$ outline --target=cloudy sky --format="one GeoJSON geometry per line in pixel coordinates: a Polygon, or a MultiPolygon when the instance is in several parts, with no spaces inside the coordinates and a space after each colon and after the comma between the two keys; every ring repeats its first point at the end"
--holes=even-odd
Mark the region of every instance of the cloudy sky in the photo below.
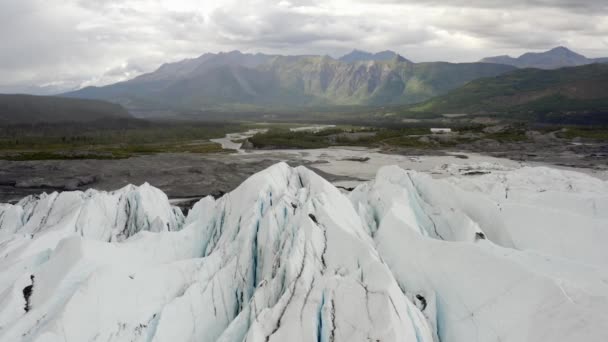
{"type": "Polygon", "coordinates": [[[508,54],[516,56],[524,52],[544,50],[560,45],[567,46],[590,57],[608,56],[608,0],[394,0],[157,0],[0,0],[0,92],[39,92],[41,87],[51,92],[89,85],[101,85],[111,83],[153,70],[163,63],[197,56],[203,53],[233,50],[287,54],[326,54],[337,56],[355,48],[373,51],[392,49],[415,61],[474,61],[486,56],[508,54]]]}

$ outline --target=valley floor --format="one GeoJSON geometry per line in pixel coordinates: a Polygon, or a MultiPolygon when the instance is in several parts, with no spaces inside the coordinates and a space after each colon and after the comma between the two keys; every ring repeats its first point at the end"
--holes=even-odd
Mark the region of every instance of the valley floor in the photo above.
{"type": "MultiPolygon", "coordinates": [[[[571,166],[576,157],[566,156],[569,166],[552,164],[545,161],[519,161],[482,154],[444,151],[433,151],[434,155],[420,155],[425,151],[390,151],[386,153],[373,149],[351,147],[347,148],[332,148],[309,150],[251,151],[233,154],[164,153],[140,156],[118,160],[100,160],[96,159],[80,160],[0,161],[0,202],[16,201],[29,194],[67,190],[83,190],[91,188],[109,191],[130,184],[140,184],[147,182],[161,189],[171,198],[200,198],[210,194],[216,195],[230,191],[252,174],[280,161],[284,161],[293,166],[303,165],[309,167],[334,184],[351,187],[361,181],[372,179],[379,168],[386,165],[398,165],[404,168],[430,173],[437,177],[449,174],[452,170],[442,169],[448,164],[466,165],[482,162],[516,168],[527,165],[552,165],[557,168],[578,170],[602,179],[608,179],[608,171],[600,166],[592,168],[587,164],[571,166]]],[[[550,158],[560,158],[560,154],[551,154],[550,158]]]]}
{"type": "MultiPolygon", "coordinates": [[[[575,138],[590,132],[544,132],[507,129],[502,132],[483,133],[479,129],[451,135],[416,135],[429,129],[414,128],[402,130],[370,131],[365,128],[352,129],[345,126],[339,129],[332,125],[300,126],[273,124],[268,127],[281,128],[264,135],[268,128],[246,129],[243,125],[240,132],[228,133],[222,138],[211,138],[219,132],[239,126],[222,127],[215,131],[203,125],[196,134],[211,140],[196,140],[198,145],[215,146],[212,151],[193,153],[175,152],[162,146],[158,150],[142,149],[153,153],[136,153],[125,159],[106,158],[94,159],[0,160],[0,202],[16,201],[29,194],[66,190],[83,190],[91,188],[111,190],[130,184],[150,183],[164,191],[173,199],[200,198],[210,194],[218,195],[230,191],[252,174],[280,161],[285,161],[294,166],[302,165],[312,168],[332,183],[348,187],[362,180],[370,180],[381,166],[392,165],[439,175],[446,173],[440,169],[444,164],[469,164],[483,161],[515,168],[527,165],[550,165],[557,168],[576,169],[602,179],[608,178],[608,146],[603,139],[588,141],[575,138]],[[361,146],[338,146],[340,141],[356,143],[361,146]],[[321,147],[305,149],[297,148],[302,145],[321,147]],[[289,146],[263,145],[278,142],[289,146]],[[255,147],[251,141],[262,145],[255,147]]],[[[159,129],[138,131],[149,139],[160,135],[159,129]]],[[[170,134],[171,138],[185,133],[181,127],[170,134]]],[[[191,142],[181,141],[180,146],[192,146],[191,142]]]]}

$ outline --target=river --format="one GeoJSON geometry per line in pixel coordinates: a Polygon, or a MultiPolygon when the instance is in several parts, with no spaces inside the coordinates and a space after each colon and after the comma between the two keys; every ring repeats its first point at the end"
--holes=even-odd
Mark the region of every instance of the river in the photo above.
{"type": "MultiPolygon", "coordinates": [[[[338,181],[339,185],[351,184],[359,180],[369,180],[374,178],[379,168],[389,165],[396,165],[402,168],[428,173],[434,177],[439,178],[465,172],[499,172],[529,166],[545,166],[582,172],[606,180],[608,176],[607,172],[598,172],[594,170],[552,165],[546,163],[517,161],[469,152],[446,152],[442,155],[408,155],[383,153],[380,149],[361,147],[333,147],[318,149],[255,150],[241,149],[241,143],[236,143],[232,140],[249,138],[257,133],[266,131],[263,129],[256,129],[241,133],[232,133],[223,138],[212,140],[221,144],[223,148],[237,150],[232,156],[238,156],[238,158],[252,158],[261,159],[268,158],[288,160],[299,160],[306,161],[309,166],[329,174],[345,177],[352,178],[352,181],[338,181]]],[[[319,130],[320,125],[313,128],[319,130]]],[[[327,124],[326,128],[333,127],[327,124]]]]}

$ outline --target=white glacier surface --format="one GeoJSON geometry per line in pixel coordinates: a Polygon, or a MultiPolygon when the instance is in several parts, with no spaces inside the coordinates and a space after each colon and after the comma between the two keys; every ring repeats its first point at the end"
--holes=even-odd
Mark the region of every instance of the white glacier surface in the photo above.
{"type": "Polygon", "coordinates": [[[484,165],[473,166],[476,176],[465,176],[456,165],[449,166],[452,175],[437,180],[428,174],[389,166],[380,169],[374,180],[363,183],[350,193],[344,193],[305,167],[292,168],[282,162],[254,175],[233,191],[216,200],[208,196],[196,203],[186,218],[170,204],[165,194],[148,184],[127,187],[113,192],[66,192],[27,197],[15,205],[0,204],[0,341],[410,341],[414,342],[479,341],[608,341],[608,182],[576,172],[540,167],[506,168],[484,165]]]}

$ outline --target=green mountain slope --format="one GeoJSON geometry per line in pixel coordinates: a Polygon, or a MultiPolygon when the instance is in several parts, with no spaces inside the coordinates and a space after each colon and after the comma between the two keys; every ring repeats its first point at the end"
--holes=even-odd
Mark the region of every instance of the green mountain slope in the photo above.
{"type": "Polygon", "coordinates": [[[490,114],[513,113],[562,113],[566,114],[600,112],[608,112],[608,64],[592,64],[590,65],[553,70],[523,69],[498,76],[476,80],[446,94],[412,107],[413,111],[443,113],[490,114]]]}
{"type": "Polygon", "coordinates": [[[104,101],[44,96],[20,95],[6,95],[0,94],[0,123],[9,124],[46,122],[87,122],[104,119],[117,119],[132,118],[129,114],[122,106],[104,101]]]}

